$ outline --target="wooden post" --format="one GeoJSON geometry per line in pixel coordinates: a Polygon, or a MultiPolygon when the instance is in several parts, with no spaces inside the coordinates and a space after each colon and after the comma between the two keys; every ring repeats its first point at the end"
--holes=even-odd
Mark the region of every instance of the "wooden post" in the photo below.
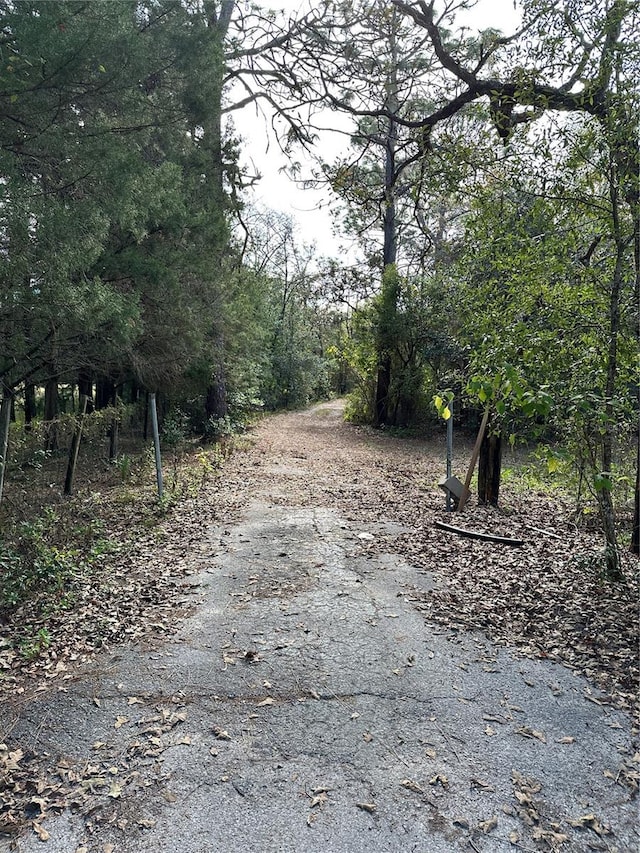
{"type": "Polygon", "coordinates": [[[489,407],[487,407],[484,413],[480,428],[473,451],[462,493],[457,508],[457,512],[462,512],[470,493],[470,485],[473,474],[480,450],[481,445],[487,425],[489,416],[489,407]]]}
{"type": "Polygon", "coordinates": [[[13,392],[5,387],[3,393],[0,409],[0,503],[2,499],[5,475],[7,464],[8,443],[11,415],[11,408],[13,396],[13,392]]]}
{"type": "Polygon", "coordinates": [[[64,487],[64,494],[68,496],[72,494],[73,484],[81,440],[84,420],[86,414],[88,403],[88,397],[83,394],[82,401],[82,408],[79,419],[77,420],[70,447],[69,457],[64,487]]]}
{"type": "MultiPolygon", "coordinates": [[[[447,421],[446,456],[446,473],[447,479],[451,479],[452,473],[453,443],[453,398],[448,403],[450,415],[447,421]]],[[[451,493],[448,489],[446,492],[446,511],[451,512],[454,508],[451,493]]]]}
{"type": "Polygon", "coordinates": [[[157,414],[156,395],[153,391],[149,396],[153,435],[155,454],[156,474],[158,495],[158,499],[162,501],[163,493],[162,462],[161,456],[158,421],[157,414]]]}
{"type": "Polygon", "coordinates": [[[109,461],[114,462],[117,458],[118,453],[119,431],[120,422],[119,421],[118,396],[117,389],[114,384],[113,391],[113,397],[111,401],[111,405],[113,410],[112,415],[112,421],[109,430],[109,461]]]}

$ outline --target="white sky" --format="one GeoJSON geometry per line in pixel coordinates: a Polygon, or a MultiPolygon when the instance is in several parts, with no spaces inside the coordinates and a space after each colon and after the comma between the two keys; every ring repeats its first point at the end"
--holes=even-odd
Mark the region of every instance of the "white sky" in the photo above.
{"type": "MultiPolygon", "coordinates": [[[[289,214],[297,221],[299,234],[305,242],[315,243],[320,254],[336,256],[349,251],[349,240],[343,235],[336,237],[333,233],[333,224],[340,225],[330,208],[330,203],[336,201],[329,190],[302,189],[288,177],[284,170],[288,164],[270,130],[270,120],[256,115],[255,108],[249,107],[232,115],[237,134],[243,138],[241,163],[250,165],[250,171],[258,170],[262,176],[258,186],[245,196],[248,201],[253,200],[262,206],[289,214]]],[[[509,34],[516,28],[520,16],[513,0],[478,0],[476,6],[464,14],[465,25],[473,29],[495,28],[509,34]]],[[[323,159],[330,160],[348,147],[348,136],[328,133],[321,141],[323,159]]],[[[291,12],[297,11],[302,5],[300,0],[277,0],[270,5],[291,12]]],[[[303,151],[295,155],[303,165],[301,177],[310,176],[312,163],[304,158],[303,151]]],[[[335,123],[337,116],[330,114],[335,123]]]]}

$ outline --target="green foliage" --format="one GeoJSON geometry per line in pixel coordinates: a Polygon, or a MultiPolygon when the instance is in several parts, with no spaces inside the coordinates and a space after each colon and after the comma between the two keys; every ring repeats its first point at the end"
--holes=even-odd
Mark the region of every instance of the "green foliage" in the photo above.
{"type": "Polygon", "coordinates": [[[3,545],[0,560],[3,570],[0,582],[0,605],[13,607],[30,597],[46,594],[60,594],[73,576],[76,568],[79,555],[74,549],[69,550],[52,543],[50,537],[56,522],[56,516],[52,511],[33,521],[22,523],[17,532],[17,544],[10,546],[3,545]]]}
{"type": "Polygon", "coordinates": [[[25,660],[30,661],[36,660],[51,644],[51,633],[46,627],[42,627],[36,630],[32,629],[27,628],[21,637],[17,640],[17,648],[19,653],[25,660]]]}
{"type": "Polygon", "coordinates": [[[414,277],[401,277],[393,267],[386,270],[381,293],[353,317],[351,339],[343,344],[342,353],[356,379],[349,410],[353,419],[372,422],[376,378],[381,352],[391,360],[391,381],[388,393],[389,425],[405,427],[415,425],[430,417],[432,397],[441,380],[451,378],[452,367],[459,355],[458,344],[447,329],[453,329],[448,313],[454,309],[442,296],[442,287],[432,276],[414,277]]]}
{"type": "Polygon", "coordinates": [[[26,601],[41,602],[38,609],[45,614],[72,607],[76,599],[76,589],[83,576],[101,563],[105,555],[113,553],[118,547],[105,537],[103,524],[96,518],[69,517],[48,506],[32,519],[5,526],[0,554],[0,610],[16,608],[26,601]]]}
{"type": "Polygon", "coordinates": [[[186,441],[189,433],[187,416],[181,409],[176,407],[164,418],[161,431],[161,439],[163,446],[169,447],[175,451],[182,444],[186,441]]]}
{"type": "Polygon", "coordinates": [[[8,97],[0,108],[0,167],[4,176],[0,213],[5,261],[0,276],[0,332],[6,343],[0,365],[0,375],[9,387],[17,387],[27,374],[37,383],[46,375],[72,376],[78,369],[93,369],[107,376],[134,375],[154,391],[177,388],[188,369],[207,353],[226,274],[220,275],[218,262],[227,244],[226,197],[222,190],[223,157],[233,156],[230,147],[223,152],[219,122],[222,93],[222,33],[207,24],[206,14],[175,3],[140,29],[142,8],[130,2],[97,2],[76,5],[50,0],[46,2],[4,4],[3,10],[11,72],[5,81],[8,97]],[[25,143],[16,143],[16,127],[23,127],[25,143]]]}

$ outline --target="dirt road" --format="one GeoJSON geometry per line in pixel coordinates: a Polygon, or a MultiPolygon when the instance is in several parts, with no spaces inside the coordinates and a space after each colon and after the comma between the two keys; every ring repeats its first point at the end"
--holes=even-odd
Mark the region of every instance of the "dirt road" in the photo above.
{"type": "MultiPolygon", "coordinates": [[[[342,426],[340,405],[327,403],[303,414],[279,416],[259,426],[254,444],[227,469],[231,522],[215,522],[193,559],[202,567],[193,610],[171,639],[105,653],[78,678],[24,705],[11,737],[25,748],[47,753],[58,773],[79,785],[76,806],[42,820],[34,804],[35,831],[5,842],[6,849],[52,853],[170,853],[343,853],[479,851],[636,851],[640,840],[633,791],[634,751],[629,717],[572,668],[493,643],[482,634],[428,621],[424,602],[446,585],[436,560],[430,568],[409,562],[395,543],[412,541],[417,521],[426,529],[444,501],[433,484],[441,472],[417,443],[401,448],[378,435],[342,426]],[[389,491],[399,496],[410,495],[416,524],[389,510],[389,491]]],[[[220,516],[203,494],[199,511],[220,516]]],[[[502,545],[488,546],[492,553],[516,560],[502,545]]],[[[439,531],[440,541],[443,561],[452,545],[439,531]]]]}

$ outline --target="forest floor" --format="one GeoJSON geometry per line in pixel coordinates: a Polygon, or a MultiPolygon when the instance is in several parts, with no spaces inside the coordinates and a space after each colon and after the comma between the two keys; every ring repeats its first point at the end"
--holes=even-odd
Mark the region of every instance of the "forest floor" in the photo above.
{"type": "MultiPolygon", "coordinates": [[[[104,559],[104,571],[76,584],[74,607],[32,617],[27,604],[8,619],[0,641],[0,849],[60,853],[135,853],[145,850],[187,853],[357,853],[387,851],[631,851],[638,849],[638,566],[625,555],[626,585],[604,583],[599,562],[600,536],[573,523],[570,507],[546,494],[504,486],[500,510],[469,505],[454,524],[525,540],[522,548],[462,538],[434,527],[434,521],[452,521],[436,483],[444,468],[444,441],[403,440],[343,423],[338,402],[264,419],[214,475],[207,476],[154,526],[130,503],[112,501],[112,538],[122,546],[104,559]],[[12,637],[25,624],[47,631],[33,655],[18,647],[12,637]]],[[[96,495],[78,496],[77,513],[95,505],[96,495]]]]}

